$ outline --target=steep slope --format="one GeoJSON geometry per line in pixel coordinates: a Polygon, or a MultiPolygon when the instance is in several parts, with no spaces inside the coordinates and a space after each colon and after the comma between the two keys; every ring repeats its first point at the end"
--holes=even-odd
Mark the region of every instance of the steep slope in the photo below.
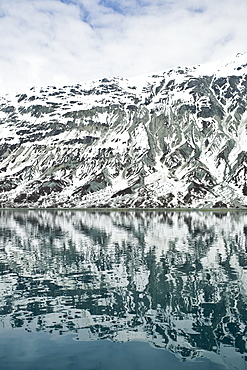
{"type": "Polygon", "coordinates": [[[0,203],[5,207],[180,207],[247,207],[247,75],[247,54],[239,54],[222,62],[200,66],[177,68],[150,76],[142,76],[129,79],[116,78],[85,82],[84,84],[60,88],[32,89],[24,94],[1,97],[0,104],[0,203]]]}

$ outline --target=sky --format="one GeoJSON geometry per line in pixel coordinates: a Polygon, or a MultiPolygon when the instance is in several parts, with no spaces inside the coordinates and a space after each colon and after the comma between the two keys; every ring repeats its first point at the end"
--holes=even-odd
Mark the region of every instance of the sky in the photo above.
{"type": "Polygon", "coordinates": [[[100,0],[0,0],[0,95],[15,92],[21,93],[32,86],[65,85],[79,83],[88,80],[114,76],[129,77],[147,73],[153,73],[177,66],[187,66],[220,60],[233,54],[247,51],[247,0],[100,0]]]}

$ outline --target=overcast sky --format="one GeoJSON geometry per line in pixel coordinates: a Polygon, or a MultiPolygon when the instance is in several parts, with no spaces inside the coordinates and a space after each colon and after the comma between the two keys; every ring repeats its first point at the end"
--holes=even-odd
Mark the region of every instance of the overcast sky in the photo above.
{"type": "Polygon", "coordinates": [[[0,95],[13,91],[20,92],[35,85],[39,86],[69,84],[111,76],[119,76],[126,77],[163,70],[178,65],[192,65],[222,59],[234,53],[247,51],[247,0],[89,0],[0,0],[0,95]]]}

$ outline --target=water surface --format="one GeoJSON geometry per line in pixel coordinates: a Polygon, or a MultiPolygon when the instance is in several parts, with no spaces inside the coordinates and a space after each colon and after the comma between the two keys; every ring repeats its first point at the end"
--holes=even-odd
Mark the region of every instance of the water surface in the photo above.
{"type": "Polygon", "coordinates": [[[0,362],[4,369],[108,369],[156,369],[246,369],[247,297],[247,214],[243,212],[173,212],[61,211],[7,210],[0,213],[0,362]]]}

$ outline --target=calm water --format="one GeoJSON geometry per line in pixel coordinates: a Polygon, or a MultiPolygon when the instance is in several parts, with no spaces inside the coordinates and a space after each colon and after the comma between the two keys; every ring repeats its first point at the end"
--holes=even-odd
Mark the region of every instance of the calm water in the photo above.
{"type": "Polygon", "coordinates": [[[0,211],[0,368],[4,370],[47,370],[88,369],[115,370],[214,369],[247,369],[247,213],[241,212],[143,212],[37,211],[0,211]]]}

